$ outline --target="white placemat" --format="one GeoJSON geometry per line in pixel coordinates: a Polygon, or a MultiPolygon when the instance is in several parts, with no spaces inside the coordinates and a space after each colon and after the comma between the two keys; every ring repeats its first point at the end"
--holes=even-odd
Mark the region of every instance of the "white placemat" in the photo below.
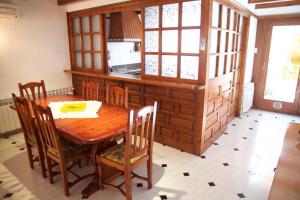
{"type": "Polygon", "coordinates": [[[102,104],[102,102],[96,101],[64,101],[62,102],[52,102],[48,105],[51,109],[53,116],[54,119],[77,118],[98,118],[98,114],[97,113],[100,108],[102,104]],[[86,103],[86,107],[83,111],[75,112],[61,112],[60,110],[64,104],[71,104],[74,103],[86,103]]]}

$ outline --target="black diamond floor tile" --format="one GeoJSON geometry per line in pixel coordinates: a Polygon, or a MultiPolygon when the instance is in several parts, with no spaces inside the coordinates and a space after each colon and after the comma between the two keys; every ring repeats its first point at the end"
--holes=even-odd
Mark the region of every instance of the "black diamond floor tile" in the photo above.
{"type": "Polygon", "coordinates": [[[18,149],[21,151],[25,149],[23,146],[22,148],[18,149]]]}
{"type": "Polygon", "coordinates": [[[206,159],[206,156],[201,156],[200,155],[201,159],[206,159]]]}
{"type": "Polygon", "coordinates": [[[229,166],[229,164],[227,163],[223,163],[224,166],[229,166]]]}
{"type": "Polygon", "coordinates": [[[236,124],[232,124],[232,126],[236,126],[236,124]]]}
{"type": "Polygon", "coordinates": [[[137,183],[137,187],[143,187],[143,183],[137,183]]]}
{"type": "Polygon", "coordinates": [[[226,132],[223,133],[226,135],[228,135],[228,133],[226,132]]]}
{"type": "Polygon", "coordinates": [[[258,122],[258,120],[253,121],[256,122],[258,122]]]}
{"type": "Polygon", "coordinates": [[[12,142],[11,144],[16,144],[16,142],[12,142]]]}
{"type": "Polygon", "coordinates": [[[238,198],[246,198],[246,196],[242,193],[240,193],[236,194],[240,197],[238,198]]]}
{"type": "Polygon", "coordinates": [[[249,130],[253,130],[253,128],[249,128],[249,130]]]}
{"type": "Polygon", "coordinates": [[[183,175],[185,176],[189,176],[191,175],[187,172],[184,172],[183,175]]]}
{"type": "Polygon", "coordinates": [[[243,139],[247,139],[247,137],[242,137],[243,139]]]}
{"type": "Polygon", "coordinates": [[[239,151],[239,149],[238,148],[234,148],[234,151],[239,151]]]}
{"type": "Polygon", "coordinates": [[[12,196],[14,194],[12,193],[7,193],[2,197],[4,198],[8,198],[12,196]]]}
{"type": "Polygon", "coordinates": [[[165,195],[160,195],[161,200],[163,200],[167,199],[167,196],[165,195]]]}
{"type": "Polygon", "coordinates": [[[167,168],[167,164],[162,164],[161,166],[165,168],[166,166],[167,168]]]}
{"type": "Polygon", "coordinates": [[[220,145],[216,142],[212,143],[215,145],[220,145]]]}
{"type": "Polygon", "coordinates": [[[216,186],[214,182],[210,182],[207,184],[211,187],[216,186]]]}

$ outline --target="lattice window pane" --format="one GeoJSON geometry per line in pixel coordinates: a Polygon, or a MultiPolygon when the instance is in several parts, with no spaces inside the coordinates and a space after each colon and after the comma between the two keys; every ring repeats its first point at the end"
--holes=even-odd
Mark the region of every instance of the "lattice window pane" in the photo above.
{"type": "Polygon", "coordinates": [[[219,4],[215,2],[213,2],[213,11],[212,16],[213,14],[212,19],[212,26],[214,27],[218,27],[219,23],[219,4]]]}
{"type": "Polygon", "coordinates": [[[94,15],[96,16],[92,16],[92,31],[95,32],[100,32],[100,16],[98,15],[94,15]]]}
{"type": "Polygon", "coordinates": [[[151,7],[146,7],[145,10],[145,28],[158,28],[159,22],[159,8],[158,6],[155,6],[151,7]]]}
{"type": "Polygon", "coordinates": [[[162,76],[169,77],[177,77],[177,56],[162,55],[162,76]]]}
{"type": "Polygon", "coordinates": [[[164,27],[177,27],[178,25],[178,3],[174,3],[176,4],[171,4],[163,5],[162,10],[163,8],[163,12],[162,25],[164,27]]]}
{"type": "Polygon", "coordinates": [[[235,78],[234,83],[237,84],[238,82],[239,70],[236,70],[235,74],[235,78]]]}
{"type": "Polygon", "coordinates": [[[146,31],[145,34],[145,52],[158,52],[158,31],[146,31]]]}
{"type": "Polygon", "coordinates": [[[200,47],[199,48],[200,38],[200,29],[192,29],[188,30],[182,30],[181,50],[181,52],[186,53],[199,53],[200,47]]]}
{"type": "Polygon", "coordinates": [[[181,67],[180,78],[187,79],[197,80],[198,78],[198,73],[199,61],[199,57],[193,56],[181,56],[181,67]]]}
{"type": "Polygon", "coordinates": [[[101,67],[101,54],[99,53],[94,53],[94,57],[93,55],[94,59],[94,68],[96,69],[100,69],[101,67]]]}
{"type": "Polygon", "coordinates": [[[235,13],[232,9],[230,12],[230,30],[234,30],[234,14],[235,16],[234,12],[235,13]]]}
{"type": "Polygon", "coordinates": [[[228,39],[228,52],[231,52],[232,50],[233,34],[231,33],[227,33],[229,34],[228,39]]]}
{"type": "Polygon", "coordinates": [[[158,75],[158,55],[145,55],[145,74],[150,75],[158,75]]]}
{"type": "Polygon", "coordinates": [[[85,53],[84,56],[85,67],[87,68],[91,68],[91,54],[89,53],[85,53]]]}
{"type": "Polygon", "coordinates": [[[240,21],[239,28],[239,32],[242,32],[243,24],[243,16],[240,16],[240,21]]]}
{"type": "Polygon", "coordinates": [[[195,1],[183,2],[182,5],[182,26],[200,26],[201,22],[201,1],[199,0],[200,1],[195,1]]]}
{"type": "Polygon", "coordinates": [[[213,55],[210,55],[210,59],[209,74],[209,79],[211,79],[215,78],[216,70],[216,62],[217,56],[213,55]]]}
{"type": "Polygon", "coordinates": [[[227,62],[226,69],[226,73],[229,73],[231,69],[231,68],[232,54],[228,54],[227,57],[227,62]]]}
{"type": "Polygon", "coordinates": [[[87,16],[83,17],[82,18],[82,29],[84,30],[81,30],[85,33],[86,33],[90,32],[89,25],[89,17],[87,16]]]}
{"type": "Polygon", "coordinates": [[[236,68],[237,70],[240,66],[240,53],[237,53],[236,56],[236,68]]]}
{"type": "Polygon", "coordinates": [[[221,31],[220,47],[220,53],[221,53],[225,52],[226,42],[226,32],[225,31],[221,31]]]}
{"type": "Polygon", "coordinates": [[[170,30],[166,31],[162,31],[162,52],[177,52],[178,50],[178,30],[170,30]]]}
{"type": "Polygon", "coordinates": [[[100,35],[93,35],[93,49],[96,51],[100,51],[101,47],[100,49],[100,35]]]}
{"type": "Polygon", "coordinates": [[[225,6],[223,6],[222,15],[222,28],[225,28],[226,30],[227,26],[227,18],[228,8],[225,6]]]}
{"type": "Polygon", "coordinates": [[[83,46],[85,51],[90,51],[91,50],[90,39],[90,35],[84,35],[83,38],[83,46]]]}
{"type": "Polygon", "coordinates": [[[81,50],[81,40],[80,36],[75,36],[74,39],[74,47],[76,51],[81,50]]]}
{"type": "Polygon", "coordinates": [[[82,54],[80,53],[76,53],[75,56],[75,63],[76,67],[82,67],[82,54]]]}
{"type": "Polygon", "coordinates": [[[215,53],[217,52],[218,38],[218,31],[216,29],[212,29],[211,32],[211,42],[210,51],[211,53],[215,53]]]}
{"type": "Polygon", "coordinates": [[[240,51],[241,49],[241,35],[238,35],[237,39],[238,38],[237,48],[237,51],[240,51]]]}
{"type": "Polygon", "coordinates": [[[224,63],[225,57],[224,55],[220,55],[219,58],[219,63],[218,67],[219,65],[218,71],[219,69],[218,74],[221,75],[224,73],[225,61],[224,63]]]}
{"type": "Polygon", "coordinates": [[[76,33],[80,33],[80,23],[79,18],[75,18],[71,21],[73,21],[73,32],[76,33]]]}

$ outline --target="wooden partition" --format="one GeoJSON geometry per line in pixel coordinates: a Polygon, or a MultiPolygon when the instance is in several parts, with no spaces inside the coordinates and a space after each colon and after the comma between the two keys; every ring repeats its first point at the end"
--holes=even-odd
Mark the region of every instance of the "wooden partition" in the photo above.
{"type": "MultiPolygon", "coordinates": [[[[141,52],[142,58],[142,76],[129,78],[98,72],[92,69],[86,71],[78,68],[74,59],[73,34],[69,35],[71,55],[72,70],[65,70],[72,73],[73,83],[75,94],[81,95],[81,82],[85,80],[99,82],[101,86],[100,97],[104,99],[106,84],[115,85],[129,88],[129,108],[138,108],[158,101],[157,128],[155,134],[156,141],[193,154],[200,155],[209,147],[226,128],[228,124],[238,112],[241,89],[239,83],[243,77],[238,75],[243,73],[244,43],[247,27],[249,12],[233,4],[228,0],[204,0],[200,1],[182,0],[167,0],[163,1],[151,0],[118,4],[110,7],[106,6],[68,14],[70,34],[73,29],[70,22],[75,18],[110,12],[115,12],[126,9],[141,9],[142,13],[143,35],[141,52]],[[173,32],[176,36],[176,46],[164,47],[164,35],[173,32]],[[187,11],[195,10],[196,21],[192,23],[184,20],[187,11]],[[183,41],[188,40],[188,34],[199,37],[191,47],[187,47],[183,41]],[[157,16],[147,27],[145,19],[151,15],[157,16]],[[164,22],[164,17],[169,15],[175,17],[176,23],[170,21],[164,22]],[[152,40],[154,37],[156,41],[147,43],[146,40],[152,40]],[[172,11],[170,15],[167,10],[172,11]]],[[[103,44],[103,58],[106,58],[105,42],[103,44]]],[[[106,63],[102,61],[104,72],[106,63]]]]}

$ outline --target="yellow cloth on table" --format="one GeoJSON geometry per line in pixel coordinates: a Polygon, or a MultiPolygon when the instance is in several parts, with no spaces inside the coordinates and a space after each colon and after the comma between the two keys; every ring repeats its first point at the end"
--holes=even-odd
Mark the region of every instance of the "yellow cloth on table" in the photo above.
{"type": "Polygon", "coordinates": [[[60,109],[60,111],[64,113],[69,112],[81,112],[85,110],[86,106],[86,102],[81,102],[83,103],[69,103],[63,104],[63,105],[60,109]]]}

